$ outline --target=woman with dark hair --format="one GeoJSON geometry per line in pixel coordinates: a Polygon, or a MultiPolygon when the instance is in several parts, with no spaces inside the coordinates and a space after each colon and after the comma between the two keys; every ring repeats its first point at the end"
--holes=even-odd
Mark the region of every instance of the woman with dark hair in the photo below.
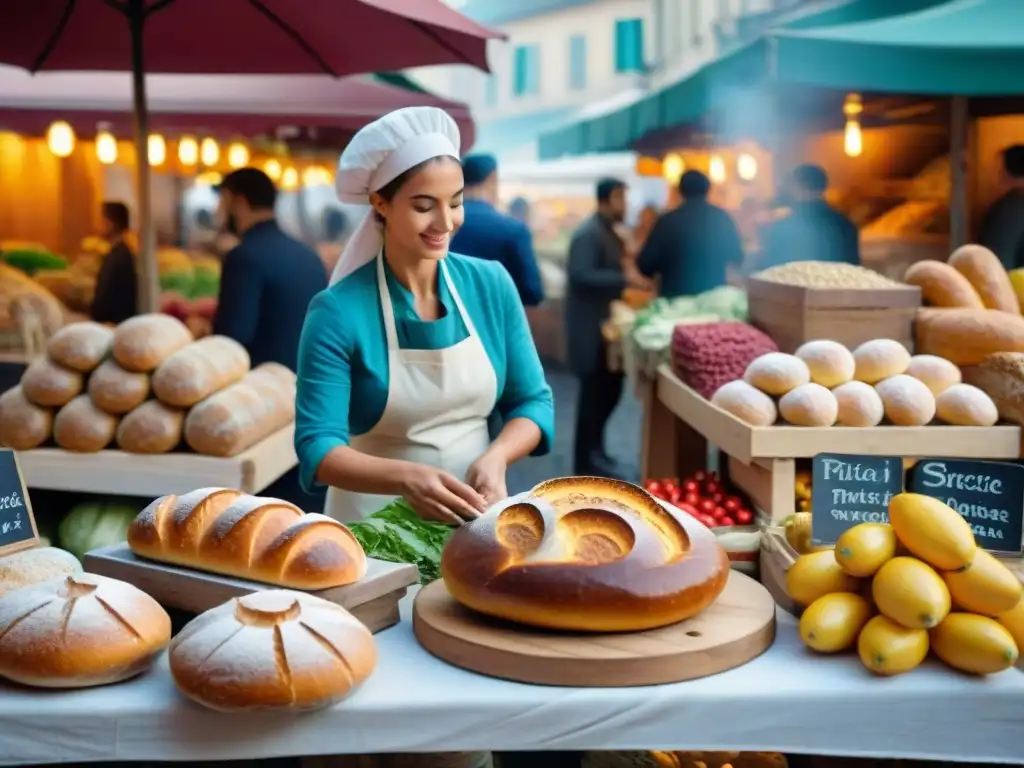
{"type": "Polygon", "coordinates": [[[137,314],[137,275],[134,256],[124,239],[130,228],[130,217],[128,207],[123,202],[105,201],[101,208],[104,227],[102,237],[110,244],[110,249],[105,256],[98,275],[91,311],[91,316],[96,322],[118,324],[137,314]]]}
{"type": "Polygon", "coordinates": [[[457,524],[473,518],[491,504],[506,497],[505,468],[526,455],[547,453],[553,440],[554,406],[515,285],[501,263],[449,253],[449,240],[463,220],[463,180],[456,123],[437,108],[409,108],[393,112],[361,130],[343,152],[335,180],[341,202],[373,206],[346,244],[327,288],[310,305],[299,348],[296,434],[295,441],[304,487],[327,486],[326,514],[347,522],[369,515],[402,496],[422,518],[457,524]],[[487,422],[496,410],[504,425],[492,441],[487,422]]]}

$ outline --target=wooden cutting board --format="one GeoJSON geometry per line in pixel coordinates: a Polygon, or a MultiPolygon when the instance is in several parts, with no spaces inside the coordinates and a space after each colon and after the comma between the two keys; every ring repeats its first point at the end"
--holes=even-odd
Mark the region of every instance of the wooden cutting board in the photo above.
{"type": "Polygon", "coordinates": [[[418,641],[429,652],[450,664],[486,675],[526,683],[579,687],[619,687],[664,684],[704,677],[742,665],[769,649],[775,634],[775,602],[767,590],[751,578],[732,570],[726,588],[713,605],[697,617],[665,628],[633,633],[611,634],[577,634],[537,630],[491,619],[461,607],[450,595],[441,579],[421,589],[414,603],[413,628],[418,641]]]}

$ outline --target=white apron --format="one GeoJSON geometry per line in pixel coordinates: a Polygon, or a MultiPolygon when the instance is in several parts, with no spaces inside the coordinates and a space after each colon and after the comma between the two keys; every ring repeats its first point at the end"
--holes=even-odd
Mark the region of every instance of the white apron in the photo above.
{"type": "MultiPolygon", "coordinates": [[[[441,261],[439,267],[454,304],[468,332],[467,338],[451,347],[437,350],[406,350],[399,347],[394,311],[385,276],[383,255],[377,254],[377,280],[388,347],[389,377],[387,401],[381,418],[369,432],[352,438],[350,445],[354,449],[375,457],[407,461],[439,468],[463,481],[469,467],[489,446],[488,418],[494,407],[497,396],[497,380],[491,362],[448,272],[446,263],[441,261]]],[[[356,521],[381,509],[393,500],[395,496],[362,494],[331,487],[326,496],[326,514],[342,522],[356,521]]],[[[359,403],[350,403],[350,411],[359,408],[359,403]]]]}

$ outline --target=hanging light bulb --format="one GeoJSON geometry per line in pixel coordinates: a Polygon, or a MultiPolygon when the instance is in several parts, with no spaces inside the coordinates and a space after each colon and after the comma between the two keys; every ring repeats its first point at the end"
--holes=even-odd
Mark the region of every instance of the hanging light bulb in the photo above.
{"type": "Polygon", "coordinates": [[[756,159],[750,153],[743,153],[737,159],[737,174],[740,179],[747,182],[754,180],[756,178],[758,167],[756,159]]]}
{"type": "Polygon", "coordinates": [[[46,138],[48,147],[52,154],[60,158],[65,158],[71,155],[74,150],[76,138],[72,127],[66,122],[62,121],[58,121],[51,124],[47,132],[46,138]]]}
{"type": "Polygon", "coordinates": [[[271,158],[264,163],[263,170],[272,181],[276,182],[280,180],[283,172],[282,165],[278,160],[271,158]]]}
{"type": "Polygon", "coordinates": [[[709,177],[712,182],[718,184],[724,183],[726,179],[726,169],[724,161],[721,156],[715,154],[710,158],[709,169],[709,177]]]}
{"type": "Polygon", "coordinates": [[[685,163],[681,155],[674,153],[670,153],[664,159],[662,166],[662,177],[671,185],[677,185],[682,175],[685,171],[685,163]]]}
{"type": "Polygon", "coordinates": [[[844,153],[850,157],[859,157],[863,150],[863,140],[860,122],[860,116],[863,111],[863,103],[861,97],[857,94],[849,94],[845,99],[843,110],[846,120],[844,135],[844,153]]]}
{"type": "Polygon", "coordinates": [[[147,153],[150,166],[157,167],[162,165],[166,160],[166,143],[164,137],[158,134],[149,134],[148,141],[147,153]]]}
{"type": "Polygon", "coordinates": [[[116,139],[110,131],[108,124],[102,124],[95,138],[95,149],[97,158],[101,164],[110,165],[116,162],[118,153],[118,147],[116,139]]]}
{"type": "Polygon", "coordinates": [[[205,171],[197,176],[195,180],[195,184],[200,187],[214,187],[221,183],[222,179],[222,175],[218,172],[214,171],[205,171]]]}
{"type": "Polygon", "coordinates": [[[180,138],[178,145],[178,158],[181,165],[188,167],[196,166],[198,160],[199,152],[198,145],[195,138],[188,136],[180,138]]]}
{"type": "Polygon", "coordinates": [[[228,147],[227,158],[228,165],[234,169],[242,168],[248,165],[250,158],[250,153],[248,148],[243,143],[235,142],[228,147]]]}
{"type": "Polygon", "coordinates": [[[217,164],[220,156],[220,149],[216,141],[212,138],[207,137],[201,141],[199,153],[201,163],[205,166],[213,166],[217,164]]]}
{"type": "Polygon", "coordinates": [[[284,170],[281,179],[281,184],[284,189],[289,191],[297,188],[299,184],[299,175],[294,167],[289,167],[284,170]]]}
{"type": "Polygon", "coordinates": [[[306,168],[302,174],[302,184],[307,187],[324,186],[329,186],[331,183],[331,174],[325,167],[313,165],[306,168]]]}

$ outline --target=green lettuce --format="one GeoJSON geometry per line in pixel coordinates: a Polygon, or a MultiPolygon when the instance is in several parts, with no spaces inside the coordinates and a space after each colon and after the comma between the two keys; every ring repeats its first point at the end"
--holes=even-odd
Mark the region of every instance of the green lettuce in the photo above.
{"type": "Polygon", "coordinates": [[[426,584],[440,577],[441,554],[448,539],[454,530],[454,526],[421,520],[404,499],[397,499],[381,510],[360,521],[352,523],[348,526],[362,546],[368,557],[390,562],[411,564],[417,566],[420,574],[420,584],[426,584]]]}

